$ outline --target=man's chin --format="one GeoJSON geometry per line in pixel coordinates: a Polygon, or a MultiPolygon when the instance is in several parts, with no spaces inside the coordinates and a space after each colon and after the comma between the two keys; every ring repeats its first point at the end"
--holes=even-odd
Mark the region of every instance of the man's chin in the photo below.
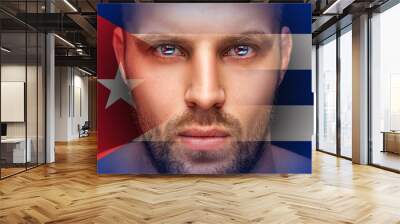
{"type": "Polygon", "coordinates": [[[175,157],[180,159],[182,161],[187,161],[191,163],[206,164],[214,164],[223,163],[235,156],[236,152],[232,148],[226,147],[227,148],[222,148],[214,150],[192,150],[184,148],[180,148],[172,153],[175,157]]]}
{"type": "MultiPolygon", "coordinates": [[[[227,173],[234,172],[234,151],[227,148],[223,148],[218,150],[194,151],[189,149],[181,148],[177,151],[176,149],[172,151],[170,159],[176,163],[181,164],[179,172],[186,174],[223,174],[227,173]]],[[[168,166],[171,167],[171,165],[168,166]]]]}
{"type": "Polygon", "coordinates": [[[252,144],[230,144],[215,150],[195,150],[189,149],[178,143],[169,144],[165,142],[146,142],[155,166],[160,173],[177,174],[223,174],[248,172],[257,160],[259,151],[262,145],[252,144]]]}
{"type": "Polygon", "coordinates": [[[234,173],[238,172],[233,169],[231,164],[226,164],[219,162],[220,163],[213,162],[215,163],[194,163],[182,162],[182,166],[180,170],[176,170],[174,171],[178,174],[221,174],[234,173]]]}

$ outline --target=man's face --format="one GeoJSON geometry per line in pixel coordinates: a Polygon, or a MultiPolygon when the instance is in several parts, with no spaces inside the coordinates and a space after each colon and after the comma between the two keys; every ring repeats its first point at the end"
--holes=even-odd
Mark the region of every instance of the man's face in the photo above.
{"type": "Polygon", "coordinates": [[[267,10],[240,4],[219,5],[207,4],[194,4],[190,7],[171,5],[149,8],[135,16],[137,34],[123,33],[121,29],[115,30],[113,42],[116,54],[127,79],[139,79],[143,82],[131,90],[135,104],[141,128],[145,134],[146,146],[160,172],[177,173],[223,173],[248,172],[257,160],[263,148],[263,140],[267,140],[269,122],[275,91],[283,77],[288,64],[292,43],[288,28],[280,29],[274,13],[267,10]]]}

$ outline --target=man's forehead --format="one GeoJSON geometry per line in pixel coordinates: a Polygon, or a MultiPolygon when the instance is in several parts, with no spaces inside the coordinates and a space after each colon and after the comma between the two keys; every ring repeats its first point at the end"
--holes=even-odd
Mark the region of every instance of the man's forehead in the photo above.
{"type": "Polygon", "coordinates": [[[161,41],[170,41],[183,43],[185,42],[189,43],[193,41],[204,39],[219,41],[228,42],[238,42],[249,41],[261,43],[266,43],[266,41],[272,41],[275,39],[279,39],[281,34],[267,34],[261,31],[254,30],[252,31],[235,34],[227,34],[229,33],[221,34],[215,34],[217,33],[209,34],[186,34],[176,33],[178,34],[166,33],[168,34],[158,33],[134,34],[130,34],[128,39],[135,40],[140,40],[150,44],[161,41]]]}
{"type": "MultiPolygon", "coordinates": [[[[212,33],[243,33],[252,30],[264,33],[277,33],[275,28],[280,25],[279,14],[277,8],[269,7],[269,5],[247,4],[230,3],[226,4],[197,3],[187,4],[179,3],[181,4],[151,4],[135,9],[134,14],[130,16],[132,23],[134,33],[160,33],[164,34],[171,33],[191,34],[212,33]]],[[[129,15],[129,12],[124,13],[129,15]]]]}

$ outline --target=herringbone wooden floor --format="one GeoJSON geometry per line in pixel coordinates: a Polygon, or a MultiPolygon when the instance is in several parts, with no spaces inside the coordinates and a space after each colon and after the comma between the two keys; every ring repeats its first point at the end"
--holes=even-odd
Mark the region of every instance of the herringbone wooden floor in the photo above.
{"type": "Polygon", "coordinates": [[[313,154],[313,175],[290,175],[286,177],[277,175],[262,175],[218,177],[193,176],[187,177],[117,176],[100,176],[96,174],[96,138],[90,137],[80,141],[57,145],[57,163],[40,167],[7,179],[0,181],[0,223],[179,223],[374,223],[400,223],[400,175],[368,166],[351,165],[351,162],[318,152],[313,154]]]}

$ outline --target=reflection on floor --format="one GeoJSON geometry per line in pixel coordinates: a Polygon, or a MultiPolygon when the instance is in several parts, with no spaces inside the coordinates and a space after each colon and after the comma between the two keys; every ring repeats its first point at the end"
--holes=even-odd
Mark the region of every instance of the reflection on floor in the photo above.
{"type": "Polygon", "coordinates": [[[0,171],[1,173],[1,178],[4,178],[11,175],[21,172],[26,170],[26,166],[28,170],[29,169],[33,167],[35,167],[38,165],[35,163],[27,163],[26,165],[24,164],[2,164],[2,167],[0,171]]]}
{"type": "Polygon", "coordinates": [[[374,151],[373,158],[373,164],[375,164],[393,169],[398,170],[400,171],[400,155],[398,154],[393,153],[389,152],[383,152],[376,150],[378,151],[374,151]]]}
{"type": "Polygon", "coordinates": [[[351,148],[343,147],[341,149],[341,155],[348,158],[352,158],[352,150],[351,148]]]}
{"type": "Polygon", "coordinates": [[[191,175],[192,176],[100,175],[96,174],[96,140],[93,136],[74,142],[56,145],[56,163],[42,166],[0,181],[0,223],[233,223],[399,223],[400,217],[400,190],[400,175],[395,173],[369,166],[353,164],[350,161],[319,152],[313,152],[313,175],[233,175],[212,177],[191,175]]]}
{"type": "Polygon", "coordinates": [[[25,166],[24,168],[1,168],[1,177],[3,178],[11,175],[25,170],[25,166]]]}

